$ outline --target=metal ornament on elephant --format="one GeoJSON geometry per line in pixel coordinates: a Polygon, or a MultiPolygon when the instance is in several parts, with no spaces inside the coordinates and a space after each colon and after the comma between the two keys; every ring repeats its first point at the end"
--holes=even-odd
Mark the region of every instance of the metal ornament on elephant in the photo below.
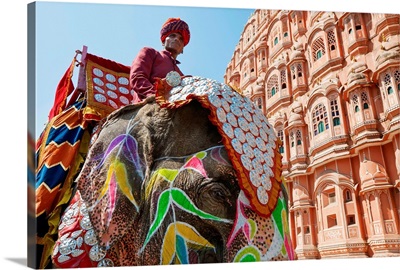
{"type": "Polygon", "coordinates": [[[156,99],[161,107],[176,108],[187,104],[193,100],[198,100],[202,106],[210,110],[210,120],[218,129],[238,177],[239,183],[254,210],[260,215],[266,217],[270,216],[276,205],[281,187],[281,156],[279,152],[280,141],[275,134],[261,110],[257,109],[249,98],[243,96],[227,85],[207,78],[194,76],[182,78],[181,84],[168,91],[162,90],[156,91],[156,99]]]}

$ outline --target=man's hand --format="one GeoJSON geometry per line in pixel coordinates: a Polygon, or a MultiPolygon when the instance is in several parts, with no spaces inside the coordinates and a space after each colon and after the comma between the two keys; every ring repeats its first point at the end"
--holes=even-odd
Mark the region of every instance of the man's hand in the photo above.
{"type": "Polygon", "coordinates": [[[157,92],[158,91],[169,92],[173,87],[168,84],[166,80],[166,78],[159,78],[157,77],[156,76],[154,85],[157,92]]]}

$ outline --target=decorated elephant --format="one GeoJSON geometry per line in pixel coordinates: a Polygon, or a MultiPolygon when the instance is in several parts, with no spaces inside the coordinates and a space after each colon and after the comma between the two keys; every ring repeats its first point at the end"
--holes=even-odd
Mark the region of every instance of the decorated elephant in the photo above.
{"type": "Polygon", "coordinates": [[[66,268],[71,267],[118,266],[286,260],[295,258],[289,234],[287,200],[285,187],[281,177],[281,159],[278,149],[280,143],[264,115],[249,100],[226,85],[212,80],[199,77],[183,78],[180,85],[167,92],[159,91],[155,97],[150,97],[139,104],[125,106],[109,115],[97,136],[93,138],[85,163],[76,180],[77,186],[75,194],[61,218],[58,228],[58,238],[54,246],[52,257],[54,267],[66,268]]]}

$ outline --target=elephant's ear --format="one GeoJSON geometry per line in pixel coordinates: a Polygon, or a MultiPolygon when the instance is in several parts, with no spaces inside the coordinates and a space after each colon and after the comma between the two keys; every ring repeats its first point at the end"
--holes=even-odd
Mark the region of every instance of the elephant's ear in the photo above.
{"type": "Polygon", "coordinates": [[[128,109],[123,115],[111,120],[105,124],[97,139],[90,150],[81,173],[78,177],[78,188],[82,194],[82,199],[86,202],[93,228],[101,246],[110,246],[117,241],[127,233],[134,222],[139,210],[140,189],[142,184],[144,175],[143,161],[143,155],[139,153],[141,147],[133,134],[132,129],[141,123],[135,122],[137,115],[134,109],[131,113],[128,109]]]}

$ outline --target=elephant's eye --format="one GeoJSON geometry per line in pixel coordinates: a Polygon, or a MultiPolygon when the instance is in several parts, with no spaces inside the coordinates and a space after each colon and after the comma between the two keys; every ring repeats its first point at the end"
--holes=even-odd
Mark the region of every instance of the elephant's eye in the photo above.
{"type": "Polygon", "coordinates": [[[221,202],[225,201],[228,195],[229,195],[227,191],[218,185],[218,186],[213,187],[210,191],[210,195],[216,200],[221,202]]]}
{"type": "Polygon", "coordinates": [[[228,187],[214,178],[215,179],[204,179],[203,183],[199,187],[198,191],[198,195],[195,200],[196,205],[202,210],[208,213],[224,218],[233,219],[235,214],[235,212],[233,208],[235,204],[235,198],[228,187]]]}

